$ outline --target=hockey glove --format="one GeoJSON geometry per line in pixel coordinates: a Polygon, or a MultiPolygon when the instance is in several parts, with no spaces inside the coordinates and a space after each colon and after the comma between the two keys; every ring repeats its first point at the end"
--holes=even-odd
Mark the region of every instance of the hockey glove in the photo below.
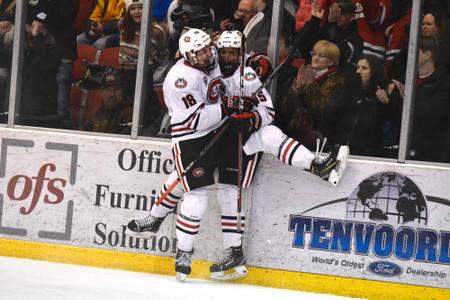
{"type": "MultiPolygon", "coordinates": [[[[230,115],[240,112],[239,108],[240,102],[240,97],[238,96],[231,96],[225,98],[223,103],[225,110],[229,116],[230,115]]],[[[252,111],[257,101],[255,98],[247,97],[244,96],[243,101],[243,107],[242,112],[248,112],[252,111]]]]}
{"type": "Polygon", "coordinates": [[[267,77],[269,76],[272,71],[272,67],[269,60],[267,56],[262,54],[253,54],[249,60],[248,59],[248,64],[257,74],[261,82],[264,82],[267,77]]]}
{"type": "Polygon", "coordinates": [[[235,114],[231,115],[230,124],[230,129],[238,133],[247,134],[251,134],[259,129],[261,124],[261,118],[258,112],[254,111],[255,112],[244,112],[239,114],[235,114]]]}

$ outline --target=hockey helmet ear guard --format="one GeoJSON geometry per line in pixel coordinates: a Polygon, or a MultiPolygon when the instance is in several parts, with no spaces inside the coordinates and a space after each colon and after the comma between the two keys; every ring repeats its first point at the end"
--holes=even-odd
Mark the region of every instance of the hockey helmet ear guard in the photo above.
{"type": "Polygon", "coordinates": [[[205,32],[199,29],[192,28],[182,35],[179,40],[179,49],[182,56],[193,65],[210,70],[216,66],[218,57],[217,51],[213,45],[210,36],[205,32]],[[202,50],[206,48],[211,51],[206,50],[202,50]]]}
{"type": "Polygon", "coordinates": [[[217,42],[217,46],[219,50],[219,62],[221,69],[222,73],[226,76],[231,76],[240,64],[240,54],[242,37],[242,33],[236,30],[234,31],[224,31],[220,36],[217,42]]]}

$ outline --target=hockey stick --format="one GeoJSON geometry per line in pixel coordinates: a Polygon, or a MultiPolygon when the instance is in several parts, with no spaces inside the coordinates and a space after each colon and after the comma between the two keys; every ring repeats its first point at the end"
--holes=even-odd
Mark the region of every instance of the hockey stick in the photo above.
{"type": "MultiPolygon", "coordinates": [[[[237,156],[238,154],[237,160],[238,164],[237,173],[237,224],[236,228],[238,233],[241,232],[241,223],[242,201],[242,164],[243,156],[242,152],[243,140],[243,136],[242,132],[238,132],[238,149],[237,156]]],[[[241,45],[240,54],[241,58],[240,67],[240,93],[239,98],[240,96],[239,107],[239,113],[242,113],[244,104],[244,79],[245,57],[245,43],[246,39],[244,34],[242,34],[241,39],[241,45]]]]}
{"type": "Polygon", "coordinates": [[[194,160],[190,162],[183,172],[171,183],[164,193],[159,196],[158,197],[155,202],[155,205],[159,205],[171,192],[178,184],[181,180],[193,167],[200,159],[204,157],[204,156],[223,134],[228,126],[229,124],[228,118],[227,118],[221,128],[216,133],[208,143],[202,150],[194,160]]]}
{"type": "Polygon", "coordinates": [[[248,33],[263,19],[264,15],[264,13],[262,12],[258,12],[248,23],[244,29],[243,32],[244,36],[248,36],[248,33]]]}

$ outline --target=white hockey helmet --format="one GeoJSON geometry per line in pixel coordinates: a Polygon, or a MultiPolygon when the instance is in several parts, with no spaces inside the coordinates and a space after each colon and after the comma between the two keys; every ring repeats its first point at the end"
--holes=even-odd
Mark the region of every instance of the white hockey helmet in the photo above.
{"type": "Polygon", "coordinates": [[[242,38],[242,32],[235,30],[233,31],[226,31],[222,32],[216,43],[218,48],[219,56],[219,63],[222,74],[227,77],[232,75],[240,65],[241,44],[242,38]]]}
{"type": "Polygon", "coordinates": [[[199,29],[191,28],[180,37],[179,42],[179,50],[182,56],[188,61],[192,64],[202,68],[211,69],[217,64],[217,52],[215,48],[212,44],[210,36],[205,32],[199,29]],[[209,48],[211,51],[210,57],[197,57],[197,52],[205,48],[209,48]]]}
{"type": "Polygon", "coordinates": [[[217,46],[219,49],[224,48],[241,48],[242,34],[240,31],[236,30],[232,31],[226,31],[222,32],[217,42],[217,46]]]}

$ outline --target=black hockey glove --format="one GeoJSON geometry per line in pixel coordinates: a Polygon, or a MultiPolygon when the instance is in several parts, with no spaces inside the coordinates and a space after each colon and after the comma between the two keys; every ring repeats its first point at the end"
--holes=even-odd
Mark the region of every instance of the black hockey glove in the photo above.
{"type": "Polygon", "coordinates": [[[235,114],[231,115],[230,124],[230,129],[238,133],[247,134],[251,134],[259,129],[261,125],[261,118],[258,112],[254,111],[252,112],[244,112],[239,114],[235,114]]]}
{"type": "MultiPolygon", "coordinates": [[[[223,104],[227,115],[231,115],[237,113],[239,113],[240,97],[238,96],[231,96],[223,99],[223,104]]],[[[244,96],[243,101],[243,108],[242,112],[251,112],[257,103],[257,101],[255,98],[247,97],[244,96]]]]}
{"type": "Polygon", "coordinates": [[[256,73],[258,76],[261,82],[264,82],[267,77],[269,76],[273,69],[267,56],[263,54],[254,54],[248,59],[247,63],[256,73]]]}

